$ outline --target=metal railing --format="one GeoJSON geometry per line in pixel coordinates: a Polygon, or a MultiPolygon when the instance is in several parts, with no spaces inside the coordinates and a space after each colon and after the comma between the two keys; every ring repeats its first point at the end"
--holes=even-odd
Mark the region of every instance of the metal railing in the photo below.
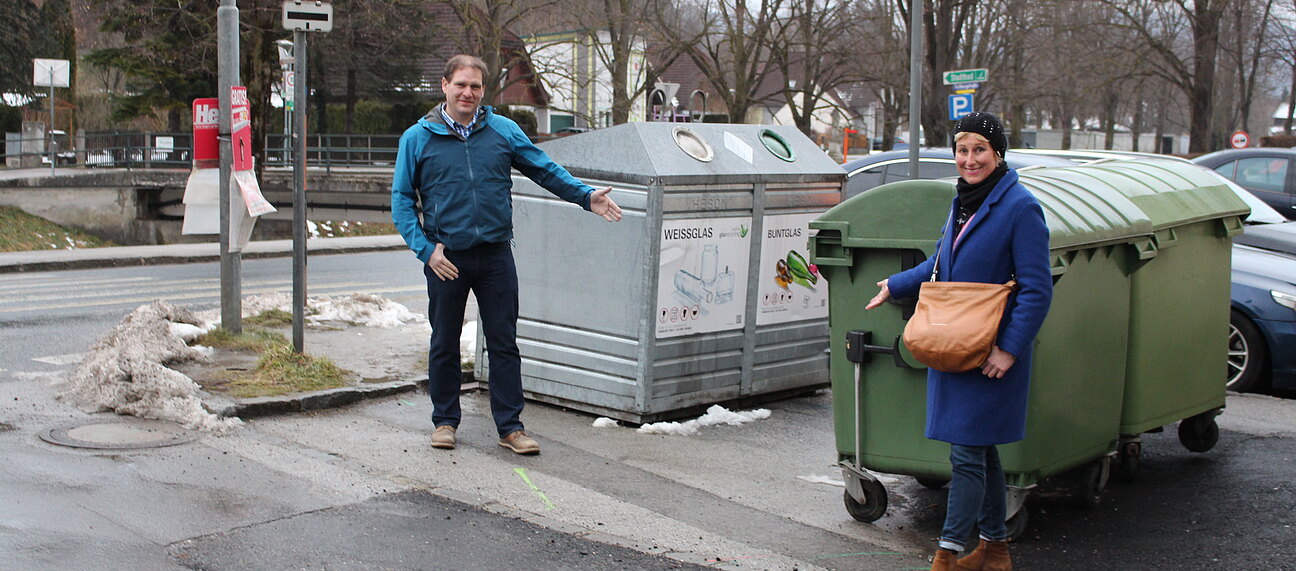
{"type": "MultiPolygon", "coordinates": [[[[59,135],[34,139],[6,136],[3,149],[3,169],[50,167],[49,145],[53,144],[56,167],[103,168],[190,168],[192,160],[192,134],[156,132],[84,132],[71,137],[59,135]]],[[[317,134],[307,136],[306,146],[307,162],[312,167],[364,167],[389,168],[395,164],[400,135],[317,134]]],[[[292,162],[291,136],[282,134],[269,134],[264,137],[266,167],[289,167],[292,162]]]]}

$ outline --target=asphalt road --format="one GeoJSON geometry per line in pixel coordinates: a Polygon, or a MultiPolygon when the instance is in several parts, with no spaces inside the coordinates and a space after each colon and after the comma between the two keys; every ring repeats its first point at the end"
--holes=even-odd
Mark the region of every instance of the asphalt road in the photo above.
{"type": "MultiPolygon", "coordinates": [[[[253,420],[232,434],[167,448],[106,452],[55,447],[36,438],[43,430],[86,418],[85,414],[53,399],[49,380],[73,363],[47,357],[78,353],[144,298],[182,296],[184,302],[214,307],[215,264],[0,275],[0,484],[0,561],[15,569],[182,569],[378,568],[663,569],[700,565],[726,569],[923,569],[942,518],[945,491],[924,489],[908,478],[885,476],[892,509],[873,525],[856,522],[845,513],[833,461],[831,396],[828,392],[770,403],[771,418],[746,425],[709,428],[693,437],[641,435],[628,428],[592,428],[592,416],[538,404],[530,404],[523,418],[545,448],[539,457],[518,457],[496,446],[485,394],[466,394],[460,449],[440,452],[427,447],[430,407],[420,394],[392,397],[336,410],[253,420]]],[[[1200,455],[1180,447],[1173,429],[1146,436],[1138,480],[1113,481],[1099,506],[1085,509],[1075,497],[1076,483],[1062,476],[1040,486],[1028,503],[1031,525],[1012,549],[1019,569],[1296,569],[1289,547],[1296,540],[1292,476],[1296,469],[1296,402],[1266,396],[1230,395],[1217,448],[1200,455]]],[[[407,253],[322,256],[311,260],[313,295],[334,286],[382,289],[417,312],[423,296],[418,269],[403,275],[407,253]]],[[[245,261],[245,281],[285,282],[284,260],[245,261]]]]}

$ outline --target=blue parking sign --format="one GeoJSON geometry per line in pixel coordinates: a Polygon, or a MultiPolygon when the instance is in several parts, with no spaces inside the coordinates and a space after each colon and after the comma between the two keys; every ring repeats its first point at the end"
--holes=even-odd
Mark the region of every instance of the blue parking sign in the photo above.
{"type": "Polygon", "coordinates": [[[965,115],[973,112],[973,98],[974,94],[956,94],[948,96],[949,119],[952,121],[958,120],[965,115]]]}

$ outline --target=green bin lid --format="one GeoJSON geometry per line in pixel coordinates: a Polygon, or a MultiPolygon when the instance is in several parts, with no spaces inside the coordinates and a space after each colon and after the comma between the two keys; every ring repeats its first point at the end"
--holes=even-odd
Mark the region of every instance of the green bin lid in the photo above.
{"type": "MultiPolygon", "coordinates": [[[[838,230],[843,247],[884,248],[928,248],[947,220],[951,200],[957,192],[953,179],[896,182],[870,189],[839,204],[811,222],[810,228],[838,230]]],[[[1031,175],[1056,170],[1072,170],[1068,167],[1061,169],[1041,169],[1021,173],[1023,183],[1036,197],[1043,209],[1050,232],[1050,249],[1061,251],[1146,240],[1153,232],[1150,220],[1126,195],[1107,184],[1088,182],[1083,185],[1056,177],[1041,179],[1031,175]]]]}
{"type": "Polygon", "coordinates": [[[1154,231],[1181,226],[1201,221],[1248,215],[1249,207],[1215,175],[1198,166],[1174,160],[1143,159],[1105,162],[1100,164],[1028,171],[1021,176],[1026,187],[1053,185],[1067,185],[1108,188],[1122,194],[1146,214],[1154,231]]]}

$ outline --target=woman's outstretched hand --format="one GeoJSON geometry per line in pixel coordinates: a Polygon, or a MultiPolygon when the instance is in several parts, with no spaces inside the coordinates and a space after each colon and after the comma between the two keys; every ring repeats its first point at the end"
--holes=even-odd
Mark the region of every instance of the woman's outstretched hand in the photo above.
{"type": "Polygon", "coordinates": [[[876,284],[882,289],[866,304],[865,309],[868,310],[874,309],[886,301],[890,298],[890,292],[888,286],[888,280],[884,279],[876,284]]]}

